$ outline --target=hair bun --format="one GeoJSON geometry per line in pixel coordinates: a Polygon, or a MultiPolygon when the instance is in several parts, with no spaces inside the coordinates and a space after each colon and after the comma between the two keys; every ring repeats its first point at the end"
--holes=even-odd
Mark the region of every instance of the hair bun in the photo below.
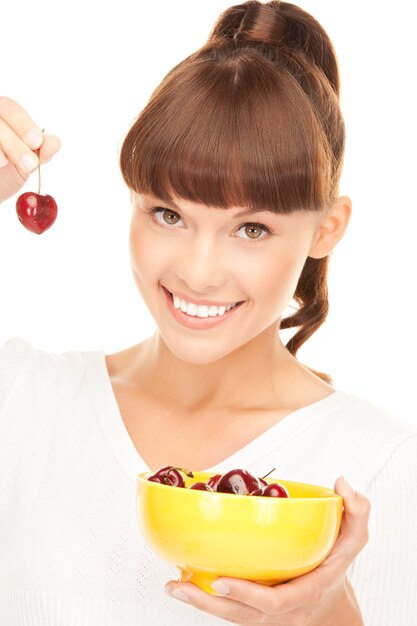
{"type": "Polygon", "coordinates": [[[218,38],[223,38],[238,42],[251,42],[268,43],[273,45],[277,45],[281,39],[284,33],[284,22],[283,15],[274,7],[263,4],[257,0],[249,0],[241,4],[230,7],[222,12],[210,34],[209,41],[218,38]]]}
{"type": "Polygon", "coordinates": [[[339,80],[337,62],[333,46],[326,32],[316,19],[298,6],[279,0],[272,0],[264,4],[258,0],[249,0],[241,4],[230,7],[221,14],[210,34],[209,41],[221,37],[238,43],[260,43],[279,47],[291,57],[302,54],[317,66],[321,68],[335,92],[339,94],[339,80]]]}
{"type": "Polygon", "coordinates": [[[274,8],[266,5],[250,3],[233,38],[236,41],[259,42],[275,45],[278,45],[284,36],[285,28],[285,16],[274,8]]]}

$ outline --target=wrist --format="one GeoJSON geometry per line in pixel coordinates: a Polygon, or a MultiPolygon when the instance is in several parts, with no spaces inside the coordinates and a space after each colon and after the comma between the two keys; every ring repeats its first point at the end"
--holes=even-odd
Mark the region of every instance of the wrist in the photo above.
{"type": "Polygon", "coordinates": [[[331,607],[330,611],[322,615],[318,619],[318,623],[314,622],[314,626],[339,626],[364,626],[364,622],[362,616],[359,604],[352,586],[346,576],[330,603],[331,607]]]}

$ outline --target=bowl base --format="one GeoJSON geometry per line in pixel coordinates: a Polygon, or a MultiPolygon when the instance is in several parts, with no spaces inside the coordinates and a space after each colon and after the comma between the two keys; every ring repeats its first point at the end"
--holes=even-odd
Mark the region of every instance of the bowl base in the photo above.
{"type": "Polygon", "coordinates": [[[179,568],[181,573],[180,582],[190,582],[202,589],[204,591],[212,595],[215,595],[215,591],[211,588],[211,584],[220,576],[218,575],[213,575],[209,573],[205,572],[194,572],[185,569],[179,568]]]}
{"type": "MultiPolygon", "coordinates": [[[[202,589],[204,591],[212,595],[217,595],[216,592],[212,589],[211,584],[218,578],[222,576],[221,574],[212,574],[208,572],[202,572],[190,571],[190,570],[181,568],[177,566],[180,571],[180,578],[179,582],[190,582],[202,589]]],[[[253,580],[253,582],[267,586],[275,586],[292,579],[290,578],[282,578],[270,581],[253,580]]]]}

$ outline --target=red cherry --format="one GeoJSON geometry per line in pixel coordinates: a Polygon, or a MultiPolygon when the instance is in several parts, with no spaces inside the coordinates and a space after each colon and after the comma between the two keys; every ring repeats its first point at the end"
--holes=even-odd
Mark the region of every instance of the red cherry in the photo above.
{"type": "Polygon", "coordinates": [[[234,469],[224,474],[219,480],[217,487],[217,492],[221,492],[242,495],[247,495],[260,487],[260,484],[258,478],[245,469],[234,469]]]}
{"type": "Polygon", "coordinates": [[[179,470],[173,467],[168,467],[165,473],[158,474],[158,476],[161,476],[166,484],[177,487],[185,487],[185,483],[184,479],[182,475],[179,470]]]}
{"type": "Polygon", "coordinates": [[[40,234],[49,228],[55,222],[57,215],[57,204],[51,195],[42,195],[32,192],[26,192],[19,196],[16,202],[16,209],[19,220],[27,229],[36,234],[40,234]]]}
{"type": "MultiPolygon", "coordinates": [[[[19,219],[23,226],[32,232],[40,234],[52,226],[56,219],[57,213],[57,204],[51,195],[40,195],[41,186],[40,161],[38,167],[38,193],[26,192],[19,196],[16,202],[16,211],[19,219]]],[[[41,147],[36,151],[39,159],[41,147]]],[[[45,129],[41,129],[43,134],[45,129]]]]}
{"type": "Polygon", "coordinates": [[[215,474],[208,479],[207,484],[214,490],[212,491],[217,491],[217,485],[221,477],[221,474],[215,474]]]}
{"type": "Polygon", "coordinates": [[[210,485],[207,484],[209,483],[200,482],[196,482],[189,487],[189,489],[202,490],[209,491],[213,492],[214,491],[210,485]]]}
{"type": "Polygon", "coordinates": [[[155,471],[154,476],[166,476],[167,473],[172,469],[174,469],[174,466],[164,466],[155,471]]]}
{"type": "MultiPolygon", "coordinates": [[[[272,473],[276,468],[274,468],[267,473],[267,474],[262,477],[258,477],[259,485],[259,489],[262,490],[262,487],[266,487],[268,484],[268,483],[265,479],[268,475],[272,473]]],[[[252,493],[251,495],[261,495],[261,493],[257,493],[257,494],[252,493]]]]}
{"type": "Polygon", "coordinates": [[[162,477],[159,477],[155,475],[152,475],[146,479],[149,481],[158,483],[163,484],[164,484],[164,481],[162,477]]]}
{"type": "Polygon", "coordinates": [[[185,482],[181,471],[185,471],[187,475],[193,477],[192,472],[189,473],[181,468],[177,468],[173,466],[164,466],[158,470],[150,477],[148,477],[148,481],[151,478],[156,478],[161,480],[154,480],[154,482],[160,482],[171,486],[180,487],[185,487],[185,482]]]}
{"type": "MultiPolygon", "coordinates": [[[[278,483],[271,483],[264,487],[263,487],[261,496],[277,497],[281,497],[288,498],[289,494],[286,488],[278,483]]],[[[253,495],[255,494],[250,494],[253,495]]]]}

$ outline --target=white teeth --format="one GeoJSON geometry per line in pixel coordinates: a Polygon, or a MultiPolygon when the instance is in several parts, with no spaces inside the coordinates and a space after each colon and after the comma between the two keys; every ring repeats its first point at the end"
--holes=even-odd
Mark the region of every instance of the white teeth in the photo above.
{"type": "Polygon", "coordinates": [[[214,317],[218,315],[221,316],[225,314],[225,312],[236,306],[236,303],[230,304],[226,306],[222,306],[218,307],[217,306],[197,305],[193,303],[189,303],[175,295],[172,293],[174,307],[191,316],[195,316],[203,318],[214,317]]]}
{"type": "Polygon", "coordinates": [[[206,305],[200,305],[202,306],[198,306],[197,316],[203,318],[209,317],[208,316],[208,306],[206,305]]]}
{"type": "Polygon", "coordinates": [[[217,306],[210,306],[208,312],[209,316],[213,316],[213,317],[217,315],[217,306]]]}
{"type": "Polygon", "coordinates": [[[187,303],[186,313],[191,316],[197,316],[198,309],[199,307],[193,303],[187,303]]]}

